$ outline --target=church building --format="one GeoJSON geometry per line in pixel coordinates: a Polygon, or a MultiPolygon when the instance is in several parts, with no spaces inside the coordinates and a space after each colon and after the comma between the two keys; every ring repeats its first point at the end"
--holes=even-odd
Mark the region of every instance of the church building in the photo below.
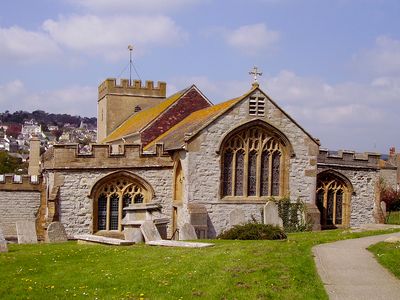
{"type": "MultiPolygon", "coordinates": [[[[79,234],[99,234],[120,237],[127,226],[133,226],[137,220],[128,220],[127,211],[137,210],[136,218],[152,218],[166,239],[179,234],[179,229],[186,223],[192,224],[200,238],[213,238],[239,222],[263,221],[263,208],[268,201],[289,198],[294,202],[301,201],[306,204],[306,211],[313,229],[345,227],[377,222],[380,210],[378,185],[380,154],[345,151],[331,152],[320,147],[320,143],[263,91],[255,79],[250,89],[237,97],[215,105],[194,85],[166,97],[166,83],[147,81],[143,87],[141,81],[106,79],[98,88],[98,142],[91,146],[91,153],[80,152],[78,145],[55,145],[42,156],[36,183],[23,181],[27,197],[32,194],[30,205],[17,208],[36,221],[38,236],[42,236],[48,225],[54,221],[61,221],[70,237],[79,234]]],[[[12,215],[5,215],[0,225],[7,236],[15,235],[12,215]]],[[[8,197],[14,197],[16,189],[4,176],[0,189],[8,197]]],[[[17,204],[10,200],[7,207],[17,204]]]]}

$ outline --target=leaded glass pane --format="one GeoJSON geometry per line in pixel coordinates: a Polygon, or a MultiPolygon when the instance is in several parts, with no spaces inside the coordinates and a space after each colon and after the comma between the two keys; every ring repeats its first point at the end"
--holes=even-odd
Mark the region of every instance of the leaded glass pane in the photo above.
{"type": "Polygon", "coordinates": [[[224,196],[231,195],[232,193],[232,167],[233,153],[230,151],[226,151],[224,154],[224,159],[223,164],[224,162],[223,169],[223,194],[224,196]]]}
{"type": "Polygon", "coordinates": [[[107,198],[105,194],[101,194],[98,199],[98,221],[97,219],[98,226],[98,230],[106,230],[107,209],[107,198]]]}
{"type": "Polygon", "coordinates": [[[341,225],[342,223],[342,211],[343,195],[342,191],[338,191],[336,195],[336,211],[335,220],[335,224],[341,225]]]}
{"type": "Polygon", "coordinates": [[[280,153],[276,152],[274,152],[272,156],[272,176],[271,180],[272,188],[272,196],[279,196],[280,180],[280,153]]]}
{"type": "MultiPolygon", "coordinates": [[[[123,197],[123,208],[127,207],[131,204],[132,200],[132,196],[129,194],[124,194],[123,197]]],[[[123,210],[122,213],[122,218],[124,218],[126,214],[126,210],[123,210]]]]}
{"type": "Polygon", "coordinates": [[[249,157],[248,164],[249,162],[248,171],[248,196],[255,196],[256,194],[256,171],[257,157],[257,153],[254,151],[253,151],[249,153],[249,157]]]}
{"type": "Polygon", "coordinates": [[[327,206],[327,215],[326,224],[329,225],[333,225],[333,219],[334,201],[334,191],[330,190],[328,191],[327,206]]]}
{"type": "Polygon", "coordinates": [[[235,195],[238,196],[243,196],[243,189],[244,169],[244,152],[242,151],[240,151],[236,153],[236,164],[235,169],[236,173],[235,184],[235,195]]]}
{"type": "Polygon", "coordinates": [[[142,194],[136,194],[134,198],[134,202],[135,204],[142,203],[143,203],[144,198],[142,194]]]}
{"type": "Polygon", "coordinates": [[[316,197],[317,195],[316,203],[318,208],[320,212],[321,225],[323,223],[324,209],[323,203],[324,201],[324,192],[322,189],[318,191],[316,197]]]}
{"type": "Polygon", "coordinates": [[[264,151],[262,152],[261,163],[261,178],[260,183],[261,181],[261,187],[260,192],[261,190],[261,196],[269,196],[269,156],[270,158],[268,151],[264,151]]]}
{"type": "Polygon", "coordinates": [[[118,230],[119,208],[119,196],[116,194],[112,194],[110,197],[110,230],[118,230]]]}

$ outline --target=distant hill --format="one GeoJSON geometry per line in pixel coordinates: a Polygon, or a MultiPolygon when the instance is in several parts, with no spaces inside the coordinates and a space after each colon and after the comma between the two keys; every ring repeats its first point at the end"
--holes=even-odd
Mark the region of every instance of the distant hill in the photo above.
{"type": "Polygon", "coordinates": [[[92,118],[77,116],[72,116],[68,114],[60,114],[48,113],[44,111],[40,110],[36,110],[32,112],[22,111],[23,110],[12,113],[5,111],[4,113],[0,113],[0,120],[2,123],[17,124],[23,124],[25,121],[34,120],[40,124],[45,128],[50,125],[56,125],[62,127],[68,123],[77,127],[83,122],[90,126],[88,127],[96,128],[97,120],[95,117],[90,117],[92,118]]]}

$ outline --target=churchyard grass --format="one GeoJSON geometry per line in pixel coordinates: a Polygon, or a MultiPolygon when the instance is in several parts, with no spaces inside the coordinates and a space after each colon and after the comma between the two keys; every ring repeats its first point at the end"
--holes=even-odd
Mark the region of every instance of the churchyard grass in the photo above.
{"type": "Polygon", "coordinates": [[[311,251],[312,246],[322,243],[343,239],[360,237],[375,234],[379,232],[363,232],[353,233],[349,231],[333,230],[320,232],[310,232],[289,234],[286,241],[237,241],[215,240],[215,247],[198,249],[153,247],[144,245],[126,246],[122,247],[98,245],[83,245],[73,242],[54,244],[19,245],[9,244],[9,252],[0,254],[0,299],[177,299],[299,299],[328,299],[322,284],[317,274],[311,251]]]}
{"type": "Polygon", "coordinates": [[[400,279],[400,242],[396,243],[391,243],[381,242],[371,246],[367,249],[372,252],[375,256],[381,265],[382,265],[392,272],[394,275],[400,279]]]}

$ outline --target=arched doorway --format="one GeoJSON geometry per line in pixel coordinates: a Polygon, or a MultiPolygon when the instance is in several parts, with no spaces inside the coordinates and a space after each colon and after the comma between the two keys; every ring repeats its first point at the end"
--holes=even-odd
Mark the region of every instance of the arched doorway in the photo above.
{"type": "Polygon", "coordinates": [[[350,208],[351,196],[353,191],[351,183],[346,177],[339,173],[334,171],[325,171],[317,175],[316,203],[321,215],[321,227],[324,229],[343,227],[348,227],[350,222],[350,208]]]}
{"type": "Polygon", "coordinates": [[[122,226],[121,222],[125,215],[125,211],[122,209],[132,204],[139,204],[152,201],[153,191],[149,184],[139,177],[128,172],[116,172],[101,179],[93,186],[90,195],[93,200],[93,232],[102,231],[122,231],[122,226]]]}

